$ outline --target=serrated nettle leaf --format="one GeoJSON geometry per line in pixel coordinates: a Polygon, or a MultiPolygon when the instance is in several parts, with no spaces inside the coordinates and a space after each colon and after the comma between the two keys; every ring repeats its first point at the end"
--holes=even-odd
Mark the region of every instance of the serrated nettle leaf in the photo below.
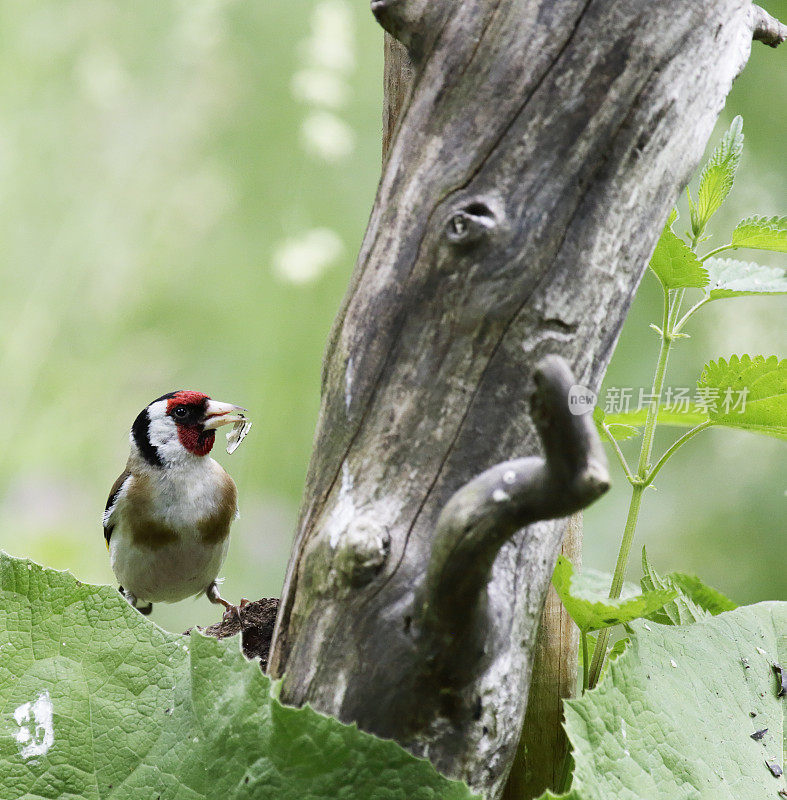
{"type": "MultiPolygon", "coordinates": [[[[783,778],[775,779],[765,763],[769,759],[783,765],[786,703],[778,696],[771,663],[787,661],[787,603],[774,602],[739,608],[688,626],[662,626],[655,623],[633,622],[631,641],[624,654],[614,661],[597,688],[565,704],[566,726],[576,765],[569,800],[751,800],[778,799],[779,791],[787,788],[783,778]],[[767,727],[768,731],[759,742],[752,739],[751,734],[767,727]]],[[[556,797],[548,792],[541,800],[556,797]]]]}
{"type": "Polygon", "coordinates": [[[687,597],[700,607],[714,616],[724,612],[733,610],[739,606],[716,589],[706,584],[695,575],[678,572],[672,572],[667,576],[670,580],[681,592],[683,596],[687,597]]]}
{"type": "Polygon", "coordinates": [[[650,262],[650,267],[656,275],[666,290],[682,288],[704,288],[708,282],[708,274],[693,252],[684,241],[679,238],[669,227],[665,227],[659,239],[650,262]]]}
{"type": "Polygon", "coordinates": [[[0,798],[77,798],[95,800],[162,797],[168,800],[249,800],[332,800],[338,797],[390,799],[467,800],[473,796],[465,785],[440,776],[428,762],[413,757],[392,741],[382,740],[307,708],[284,707],[275,697],[275,685],[241,654],[237,639],[220,641],[197,634],[180,636],[164,632],[131,608],[112,587],[83,585],[70,575],[0,554],[0,798]]]}
{"type": "Polygon", "coordinates": [[[709,416],[713,424],[767,434],[779,438],[787,438],[787,359],[779,360],[778,356],[742,356],[732,355],[728,361],[722,358],[717,361],[706,364],[697,388],[705,392],[709,416]]]}
{"type": "Polygon", "coordinates": [[[742,117],[736,116],[705,166],[701,175],[696,204],[691,203],[690,212],[693,236],[697,237],[701,235],[711,217],[721,206],[732,188],[736,171],[739,164],[743,146],[742,117]]]}
{"type": "Polygon", "coordinates": [[[603,629],[644,617],[661,607],[677,595],[677,590],[670,589],[644,592],[631,597],[621,598],[614,600],[597,591],[597,587],[593,580],[585,581],[581,574],[575,575],[571,561],[560,555],[553,576],[553,584],[563,604],[579,629],[585,632],[603,629]]]}
{"type": "Polygon", "coordinates": [[[751,262],[747,262],[731,259],[710,258],[703,263],[709,274],[709,283],[705,290],[711,300],[742,296],[787,294],[787,276],[784,270],[777,267],[770,267],[751,262]]]}
{"type": "Polygon", "coordinates": [[[677,207],[673,207],[669,215],[666,225],[670,230],[679,217],[679,212],[677,207]]]}
{"type": "Polygon", "coordinates": [[[740,221],[733,232],[731,242],[734,248],[743,247],[753,249],[759,249],[780,252],[787,252],[787,216],[774,217],[753,216],[740,221]]]}
{"type": "Polygon", "coordinates": [[[683,594],[670,576],[661,576],[653,569],[648,560],[645,548],[643,548],[642,557],[642,566],[643,576],[640,582],[643,591],[664,590],[673,590],[676,596],[661,608],[648,615],[648,619],[661,624],[672,625],[688,625],[707,618],[711,615],[689,597],[683,594]]]}
{"type": "MultiPolygon", "coordinates": [[[[609,429],[616,441],[624,441],[640,434],[640,430],[645,424],[647,416],[647,407],[628,412],[617,412],[606,414],[599,406],[600,415],[594,415],[598,430],[602,440],[607,441],[607,436],[602,426],[603,422],[609,429]]],[[[671,427],[692,428],[708,420],[708,413],[694,403],[687,401],[677,401],[673,403],[660,405],[657,419],[658,424],[671,427]]]]}

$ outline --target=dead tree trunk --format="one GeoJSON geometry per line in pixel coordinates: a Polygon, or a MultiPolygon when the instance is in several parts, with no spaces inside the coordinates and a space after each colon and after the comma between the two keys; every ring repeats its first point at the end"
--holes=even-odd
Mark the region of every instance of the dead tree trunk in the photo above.
{"type": "MultiPolygon", "coordinates": [[[[557,789],[562,778],[568,744],[563,725],[562,701],[575,693],[577,682],[579,632],[551,586],[548,590],[538,627],[526,715],[514,762],[503,794],[504,800],[523,800],[541,795],[546,788],[557,789]]],[[[413,83],[413,66],[405,47],[386,32],[384,36],[383,159],[384,164],[403,106],[413,83]]],[[[582,561],[582,516],[580,512],[570,519],[564,533],[560,552],[580,569],[582,561]]]]}
{"type": "Polygon", "coordinates": [[[284,676],[282,700],[314,707],[399,742],[488,797],[498,797],[512,761],[526,706],[538,620],[565,523],[536,521],[567,517],[606,489],[605,462],[588,416],[571,414],[566,397],[573,380],[596,391],[639,280],[671,203],[695,166],[735,76],[747,60],[752,35],[776,41],[783,31],[745,0],[496,0],[373,0],[372,9],[383,26],[408,48],[414,67],[413,87],[394,135],[358,263],[326,351],[321,409],[300,520],[275,631],[270,673],[284,676]],[[542,450],[545,456],[500,461],[542,450]]]}

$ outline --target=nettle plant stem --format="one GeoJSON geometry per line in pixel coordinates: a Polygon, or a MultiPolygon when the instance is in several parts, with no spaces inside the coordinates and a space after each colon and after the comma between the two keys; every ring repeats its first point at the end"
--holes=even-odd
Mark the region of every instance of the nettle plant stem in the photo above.
{"type": "MultiPolygon", "coordinates": [[[[643,494],[652,479],[649,469],[658,418],[659,400],[663,391],[670,351],[675,337],[673,328],[683,297],[683,290],[677,290],[674,297],[665,289],[662,326],[660,330],[661,342],[653,381],[636,474],[632,475],[621,449],[615,444],[615,449],[624,467],[624,471],[633,488],[623,535],[616,563],[609,597],[614,600],[621,596],[625,574],[636,530],[643,494]]],[[[606,655],[610,632],[608,627],[599,632],[592,659],[587,688],[593,688],[598,682],[606,655]]],[[[608,439],[614,443],[614,438],[609,434],[608,439]]]]}
{"type": "MultiPolygon", "coordinates": [[[[651,461],[661,399],[663,392],[671,349],[677,339],[687,337],[680,331],[692,315],[708,302],[708,297],[701,299],[680,318],[681,308],[686,290],[682,288],[670,290],[663,286],[664,303],[661,328],[653,326],[660,336],[660,345],[643,433],[636,473],[633,473],[609,428],[605,424],[604,429],[622,466],[627,479],[633,488],[623,534],[614,571],[609,595],[610,599],[618,599],[621,595],[626,571],[635,535],[644,492],[652,483],[658,473],[670,458],[685,444],[713,423],[709,420],[701,423],[676,440],[653,467],[651,461]]],[[[606,657],[611,628],[606,628],[599,631],[587,679],[583,681],[583,690],[594,688],[600,677],[606,657]]],[[[701,231],[691,238],[690,249],[695,252],[702,235],[701,231]]],[[[716,252],[727,248],[718,248],[716,252]]]]}

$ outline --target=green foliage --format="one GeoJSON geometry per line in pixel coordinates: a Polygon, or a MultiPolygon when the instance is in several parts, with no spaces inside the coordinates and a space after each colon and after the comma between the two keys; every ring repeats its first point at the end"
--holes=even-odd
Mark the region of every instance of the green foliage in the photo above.
{"type": "MultiPolygon", "coordinates": [[[[602,426],[606,425],[610,433],[616,441],[624,441],[639,435],[647,420],[647,408],[643,407],[634,411],[605,414],[598,406],[593,415],[602,440],[607,441],[608,437],[602,426]]],[[[658,416],[658,421],[660,425],[691,428],[708,420],[708,414],[695,404],[691,403],[685,412],[663,405],[659,405],[658,416]]]]}
{"type": "Polygon", "coordinates": [[[739,606],[716,589],[706,584],[695,575],[679,572],[672,572],[668,576],[674,585],[681,591],[682,595],[690,599],[698,606],[714,616],[724,612],[733,610],[739,606]]]}
{"type": "MultiPolygon", "coordinates": [[[[658,411],[658,423],[663,426],[692,428],[704,423],[741,429],[778,438],[787,438],[787,360],[780,360],[775,356],[733,356],[727,361],[722,358],[706,365],[697,386],[707,394],[705,407],[692,402],[686,411],[660,404],[658,411]]],[[[602,440],[609,441],[608,433],[617,441],[624,441],[639,435],[647,420],[647,407],[633,411],[607,414],[598,406],[594,411],[594,420],[602,440]]]]}
{"type": "Polygon", "coordinates": [[[742,356],[732,355],[728,361],[722,358],[715,362],[711,361],[706,365],[697,386],[713,392],[718,398],[718,402],[709,409],[709,416],[714,424],[760,432],[780,438],[787,438],[787,359],[780,359],[776,356],[742,356]],[[745,396],[745,401],[740,402],[737,407],[726,407],[725,398],[736,399],[745,396]]]}
{"type": "MultiPolygon", "coordinates": [[[[581,572],[581,577],[583,590],[603,596],[608,597],[611,586],[613,581],[613,577],[611,573],[585,566],[583,566],[581,572]]],[[[635,583],[628,581],[624,581],[621,593],[621,597],[626,598],[633,597],[640,594],[640,587],[635,583]]]]}
{"type": "Polygon", "coordinates": [[[367,798],[378,800],[459,800],[473,797],[465,785],[442,778],[427,761],[417,759],[392,742],[378,739],[307,708],[284,707],[275,697],[275,685],[240,653],[237,640],[220,641],[197,634],[182,636],[166,633],[133,610],[114,589],[81,584],[68,573],[56,572],[0,553],[0,706],[2,713],[0,744],[0,798],[163,798],[170,800],[253,798],[280,800],[367,798]]]}
{"type": "MultiPolygon", "coordinates": [[[[606,674],[610,661],[618,658],[625,650],[630,640],[629,638],[624,636],[616,641],[608,650],[602,673],[602,677],[606,674]]],[[[581,646],[578,651],[578,673],[581,675],[584,669],[583,656],[583,651],[581,646]]],[[[589,652],[593,653],[597,641],[596,637],[591,634],[587,634],[589,646],[589,652]]]]}
{"type": "MultiPolygon", "coordinates": [[[[787,660],[787,603],[773,602],[744,607],[686,626],[663,626],[653,623],[634,623],[632,639],[624,654],[611,664],[607,675],[595,690],[566,703],[566,725],[576,766],[571,790],[565,797],[572,800],[764,800],[787,788],[784,778],[775,779],[767,768],[766,759],[783,764],[786,704],[778,697],[771,663],[787,660]],[[751,738],[751,733],[768,728],[760,742],[751,738]]],[[[543,799],[556,797],[548,791],[543,799]]]]}
{"type": "Polygon", "coordinates": [[[769,218],[762,216],[753,216],[740,221],[732,233],[732,246],[736,248],[743,247],[753,249],[769,250],[783,253],[787,251],[787,216],[773,216],[769,218]]]}
{"type": "Polygon", "coordinates": [[[648,561],[646,550],[643,547],[642,560],[643,575],[640,584],[643,591],[651,591],[655,589],[670,589],[677,592],[677,596],[647,618],[662,624],[685,625],[737,608],[736,604],[716,589],[709,586],[696,576],[678,572],[674,572],[664,576],[659,575],[648,561]]]}
{"type": "Polygon", "coordinates": [[[701,175],[696,206],[689,195],[690,214],[693,237],[698,240],[702,236],[710,219],[721,206],[732,188],[736,171],[740,161],[744,138],[742,130],[743,122],[741,116],[736,116],[719,144],[714,150],[701,175]]]}
{"type": "Polygon", "coordinates": [[[670,227],[666,225],[659,239],[650,262],[650,267],[662,284],[665,290],[694,287],[694,288],[704,288],[708,282],[708,274],[691,249],[672,231],[670,227]]]}
{"type": "Polygon", "coordinates": [[[710,258],[703,263],[709,274],[709,283],[705,290],[709,300],[714,300],[741,296],[787,294],[787,277],[782,269],[775,267],[770,267],[751,262],[749,263],[731,259],[710,258]]]}
{"type": "Polygon", "coordinates": [[[661,608],[648,615],[648,619],[662,624],[673,625],[684,625],[691,624],[706,618],[711,615],[690,597],[682,592],[670,576],[660,576],[649,564],[645,548],[643,548],[642,559],[642,566],[643,576],[640,583],[643,591],[664,590],[668,589],[674,591],[676,596],[661,608]]]}
{"type": "MultiPolygon", "coordinates": [[[[631,496],[610,594],[618,598],[636,530],[644,493],[670,458],[693,437],[713,426],[727,426],[787,439],[787,362],[774,358],[734,356],[728,361],[709,362],[700,378],[693,404],[687,408],[653,405],[630,412],[606,415],[600,408],[594,409],[594,420],[602,438],[610,443],[631,486],[631,496]],[[652,459],[657,424],[689,428],[656,460],[652,459]],[[617,441],[632,438],[638,434],[642,433],[637,469],[632,469],[617,441]]],[[[663,398],[670,351],[678,341],[688,336],[682,329],[694,313],[712,300],[745,295],[764,296],[787,293],[787,281],[782,270],[738,261],[710,258],[720,252],[742,246],[787,251],[787,218],[752,217],[738,224],[731,243],[717,248],[700,260],[694,251],[703,238],[707,223],[724,202],[732,186],[743,146],[742,120],[737,116],[703,170],[696,205],[689,194],[692,228],[687,244],[671,229],[679,214],[673,208],[649,265],[661,282],[663,293],[662,327],[650,326],[660,335],[661,343],[653,379],[651,397],[663,398]],[[688,289],[705,288],[705,294],[681,316],[681,307],[688,289]]],[[[731,608],[729,600],[694,577],[680,574],[662,577],[652,569],[643,553],[643,592],[672,591],[671,600],[646,615],[651,619],[674,625],[693,623],[731,608]]],[[[593,659],[583,684],[592,687],[600,679],[610,633],[602,628],[597,638],[593,659]]]]}
{"type": "Polygon", "coordinates": [[[574,575],[573,567],[570,561],[563,556],[559,556],[553,578],[553,584],[560,599],[581,632],[598,630],[629,622],[649,615],[677,596],[677,589],[660,589],[644,592],[635,596],[611,600],[606,595],[599,592],[593,581],[588,586],[583,580],[582,575],[574,575]]]}
{"type": "Polygon", "coordinates": [[[625,651],[630,642],[630,637],[622,637],[616,641],[609,651],[607,664],[605,665],[605,669],[602,673],[602,677],[606,672],[610,663],[622,655],[625,651]]]}

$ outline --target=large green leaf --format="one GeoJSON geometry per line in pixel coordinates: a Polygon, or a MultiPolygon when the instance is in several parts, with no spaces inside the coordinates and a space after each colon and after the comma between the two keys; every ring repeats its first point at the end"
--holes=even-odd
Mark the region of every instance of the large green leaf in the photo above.
{"type": "Polygon", "coordinates": [[[644,617],[661,607],[677,595],[677,591],[672,589],[645,592],[634,596],[613,600],[598,592],[594,581],[590,581],[590,587],[583,580],[582,575],[575,575],[571,561],[560,555],[553,576],[553,584],[564,606],[580,630],[586,632],[610,627],[644,617]]]}
{"type": "Polygon", "coordinates": [[[709,283],[705,290],[711,300],[741,296],[787,294],[787,276],[782,268],[770,267],[751,262],[746,262],[730,259],[709,258],[704,264],[709,274],[709,283]]]}
{"type": "Polygon", "coordinates": [[[734,355],[727,361],[722,358],[706,365],[697,386],[707,394],[709,416],[714,424],[766,433],[779,438],[787,438],[787,359],[779,360],[777,356],[766,357],[762,356],[734,355]]]}
{"type": "Polygon", "coordinates": [[[732,234],[732,244],[735,248],[742,247],[754,249],[770,250],[780,252],[787,252],[787,216],[778,217],[774,216],[769,218],[761,216],[754,216],[745,219],[738,223],[732,234]]]}
{"type": "Polygon", "coordinates": [[[633,623],[634,634],[624,654],[611,664],[606,678],[583,698],[566,703],[566,727],[573,749],[575,769],[569,800],[779,800],[779,790],[787,791],[785,777],[774,778],[765,762],[785,765],[785,701],[778,696],[772,663],[787,661],[787,603],[772,602],[745,607],[687,626],[662,626],[655,623],[633,623]],[[759,741],[751,738],[751,733],[768,729],[759,741]]]}
{"type": "Polygon", "coordinates": [[[231,799],[290,800],[347,798],[440,800],[472,797],[465,785],[442,778],[428,762],[415,758],[392,742],[379,739],[309,709],[282,706],[258,665],[242,657],[237,640],[220,641],[197,634],[178,636],[164,632],[132,609],[113,588],[84,585],[69,575],[0,554],[0,798],[50,798],[170,800],[231,799]]]}
{"type": "Polygon", "coordinates": [[[736,116],[727,132],[723,136],[719,144],[714,150],[701,175],[696,205],[690,201],[690,213],[692,225],[692,231],[695,236],[701,236],[709,220],[721,206],[732,187],[736,171],[739,164],[743,146],[742,117],[736,116]]]}
{"type": "Polygon", "coordinates": [[[691,249],[667,225],[662,232],[650,262],[650,267],[659,279],[666,290],[681,288],[704,288],[708,282],[708,274],[691,249]]]}

